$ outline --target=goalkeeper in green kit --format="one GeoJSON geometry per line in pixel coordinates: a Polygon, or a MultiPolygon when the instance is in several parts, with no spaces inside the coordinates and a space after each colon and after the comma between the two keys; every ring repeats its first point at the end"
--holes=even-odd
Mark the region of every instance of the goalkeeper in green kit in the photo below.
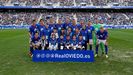
{"type": "MultiPolygon", "coordinates": [[[[96,20],[95,24],[93,24],[93,25],[95,29],[95,33],[93,34],[93,38],[94,46],[96,47],[97,42],[96,33],[99,29],[100,31],[100,27],[103,27],[102,21],[103,23],[102,19],[100,22],[102,23],[99,23],[99,20],[96,20]]],[[[104,53],[104,44],[102,43],[100,43],[100,47],[102,51],[102,56],[104,53]]]]}

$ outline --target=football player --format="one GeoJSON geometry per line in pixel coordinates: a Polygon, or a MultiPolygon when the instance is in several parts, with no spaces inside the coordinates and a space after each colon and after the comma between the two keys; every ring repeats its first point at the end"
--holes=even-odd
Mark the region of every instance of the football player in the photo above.
{"type": "Polygon", "coordinates": [[[88,34],[88,32],[86,28],[82,28],[80,31],[81,36],[82,35],[84,42],[85,40],[85,44],[84,47],[85,45],[85,50],[87,50],[87,49],[88,37],[87,39],[88,35],[87,32],[88,34]]]}
{"type": "Polygon", "coordinates": [[[82,30],[85,26],[84,20],[82,19],[81,18],[80,23],[78,26],[79,30],[82,30]]]}
{"type": "Polygon", "coordinates": [[[50,39],[49,42],[49,50],[57,50],[58,48],[58,42],[55,34],[52,34],[50,39]]]}
{"type": "Polygon", "coordinates": [[[106,58],[108,58],[108,54],[107,56],[108,52],[108,43],[107,45],[108,32],[105,30],[104,30],[103,26],[102,28],[101,26],[99,31],[97,31],[96,35],[98,40],[97,43],[96,48],[96,52],[95,57],[99,56],[98,55],[98,48],[100,43],[103,43],[105,48],[105,52],[106,56],[105,54],[106,58]]]}
{"type": "Polygon", "coordinates": [[[91,51],[92,49],[93,40],[92,39],[94,29],[95,31],[94,27],[93,27],[91,22],[89,20],[86,30],[87,28],[87,35],[88,39],[87,39],[90,49],[91,51]]]}
{"type": "Polygon", "coordinates": [[[32,24],[29,28],[29,37],[30,49],[29,56],[32,56],[33,52],[33,49],[31,41],[32,37],[34,37],[35,33],[38,31],[37,28],[36,24],[36,20],[34,20],[33,19],[32,24]]]}
{"type": "Polygon", "coordinates": [[[41,40],[41,50],[47,50],[48,48],[48,40],[47,40],[45,35],[42,36],[40,42],[41,40]]]}
{"type": "Polygon", "coordinates": [[[58,49],[61,50],[65,49],[65,45],[66,41],[63,35],[60,35],[60,38],[58,40],[58,49]]]}
{"type": "Polygon", "coordinates": [[[71,23],[70,24],[70,19],[68,17],[65,19],[65,23],[63,25],[64,29],[68,29],[70,27],[71,23]]]}
{"type": "Polygon", "coordinates": [[[69,35],[70,37],[71,39],[73,35],[72,29],[70,26],[66,31],[66,35],[69,35]]]}
{"type": "Polygon", "coordinates": [[[73,50],[77,50],[78,44],[78,42],[76,38],[76,35],[73,35],[71,43],[71,46],[73,50]]]}
{"type": "Polygon", "coordinates": [[[61,30],[62,27],[63,29],[63,24],[61,18],[60,19],[59,17],[58,22],[56,25],[57,30],[58,28],[58,32],[62,31],[61,30]]]}
{"type": "Polygon", "coordinates": [[[72,21],[72,25],[69,26],[72,28],[72,31],[76,31],[75,30],[78,26],[77,27],[76,20],[74,18],[72,21]]]}
{"type": "Polygon", "coordinates": [[[71,46],[71,38],[69,34],[68,36],[67,34],[66,39],[65,49],[68,50],[72,49],[71,46]]]}
{"type": "Polygon", "coordinates": [[[53,18],[51,16],[49,23],[48,22],[49,28],[51,31],[55,28],[56,28],[56,25],[53,18]]]}
{"type": "Polygon", "coordinates": [[[80,33],[78,40],[78,49],[81,50],[85,50],[85,40],[83,40],[83,37],[80,33]]]}
{"type": "Polygon", "coordinates": [[[39,33],[39,35],[41,38],[45,29],[45,27],[43,19],[40,19],[38,27],[39,33]]]}
{"type": "Polygon", "coordinates": [[[55,27],[51,33],[51,38],[53,33],[54,34],[55,34],[56,39],[60,38],[59,37],[59,36],[58,32],[56,28],[55,27]]]}
{"type": "Polygon", "coordinates": [[[37,29],[36,20],[34,20],[33,19],[32,24],[29,28],[29,34],[30,38],[35,35],[35,34],[37,31],[37,29]]]}
{"type": "MultiPolygon", "coordinates": [[[[94,26],[96,32],[93,36],[94,47],[95,45],[96,47],[97,42],[96,35],[97,31],[99,31],[101,26],[102,28],[103,26],[102,25],[104,24],[99,24],[103,22],[101,19],[100,23],[98,19],[96,19],[95,22],[96,23],[92,25],[94,26]]],[[[104,54],[104,44],[102,43],[100,43],[100,47],[102,51],[102,54],[104,54]]]]}

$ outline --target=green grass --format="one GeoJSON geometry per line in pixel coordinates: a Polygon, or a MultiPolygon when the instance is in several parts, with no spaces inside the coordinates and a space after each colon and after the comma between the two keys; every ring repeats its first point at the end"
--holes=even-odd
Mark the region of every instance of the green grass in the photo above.
{"type": "Polygon", "coordinates": [[[0,75],[133,75],[133,30],[109,30],[109,35],[110,37],[108,41],[109,41],[109,57],[110,58],[106,59],[103,57],[101,57],[95,58],[95,62],[93,63],[71,63],[73,62],[65,63],[66,62],[58,63],[47,62],[43,63],[36,63],[31,61],[31,57],[30,59],[27,55],[28,51],[29,48],[27,47],[29,46],[28,42],[28,31],[26,30],[0,30],[0,75]]]}

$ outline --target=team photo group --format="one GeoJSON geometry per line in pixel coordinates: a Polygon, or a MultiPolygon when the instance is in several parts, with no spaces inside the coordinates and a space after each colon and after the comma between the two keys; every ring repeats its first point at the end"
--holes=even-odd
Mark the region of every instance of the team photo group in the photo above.
{"type": "Polygon", "coordinates": [[[84,19],[81,19],[80,22],[77,22],[75,18],[71,19],[67,17],[63,20],[60,18],[55,22],[52,17],[51,18],[44,20],[45,19],[40,19],[38,23],[37,20],[33,20],[31,26],[29,27],[30,45],[30,50],[29,54],[32,58],[34,50],[94,50],[95,52],[95,57],[99,56],[98,55],[98,50],[99,46],[102,52],[102,55],[105,55],[106,58],[108,58],[108,46],[107,42],[108,36],[108,32],[106,28],[105,29],[102,23],[102,20],[101,20],[96,19],[94,24],[90,21],[85,22],[84,19]]]}

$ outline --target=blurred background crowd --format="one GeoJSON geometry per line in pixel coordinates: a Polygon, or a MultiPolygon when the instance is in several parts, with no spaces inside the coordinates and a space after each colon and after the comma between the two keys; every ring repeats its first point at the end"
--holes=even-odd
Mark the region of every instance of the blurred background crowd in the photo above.
{"type": "MultiPolygon", "coordinates": [[[[74,13],[60,13],[50,12],[52,13],[47,12],[43,13],[39,12],[34,13],[22,12],[18,13],[12,12],[13,13],[5,12],[0,12],[0,25],[30,25],[32,20],[35,19],[38,21],[42,18],[43,19],[47,19],[45,18],[49,15],[53,16],[52,17],[55,21],[55,23],[58,18],[62,18],[63,23],[65,21],[63,20],[67,17],[71,18],[69,19],[76,18],[77,20],[78,23],[82,18],[85,22],[89,21],[96,22],[93,20],[97,19],[104,23],[104,24],[111,25],[133,25],[133,13],[100,13],[96,12],[90,13],[84,13],[80,12],[74,13]]],[[[13,5],[22,6],[133,6],[133,0],[0,0],[0,6],[15,6],[13,5]]]]}
{"type": "Polygon", "coordinates": [[[29,12],[31,13],[25,12],[15,13],[11,13],[5,12],[7,13],[0,13],[0,25],[30,25],[33,19],[36,19],[38,22],[40,19],[44,19],[47,23],[46,19],[47,20],[46,18],[49,16],[53,18],[55,23],[56,22],[57,22],[58,19],[61,18],[63,23],[64,21],[65,23],[65,19],[67,16],[70,20],[71,19],[75,18],[77,21],[77,23],[81,21],[79,20],[84,20],[84,22],[91,21],[94,23],[96,19],[103,22],[104,24],[109,25],[133,25],[133,13],[100,13],[96,12],[95,14],[95,12],[91,13],[87,12],[86,13],[78,12],[77,13],[65,12],[61,13],[51,12],[52,13],[48,12],[44,13],[38,12],[35,13],[31,12],[33,13],[29,12]]]}
{"type": "Polygon", "coordinates": [[[52,5],[57,6],[83,6],[81,5],[86,6],[133,6],[133,0],[0,0],[0,6],[12,6],[16,5],[23,6],[54,6],[52,5]]]}

